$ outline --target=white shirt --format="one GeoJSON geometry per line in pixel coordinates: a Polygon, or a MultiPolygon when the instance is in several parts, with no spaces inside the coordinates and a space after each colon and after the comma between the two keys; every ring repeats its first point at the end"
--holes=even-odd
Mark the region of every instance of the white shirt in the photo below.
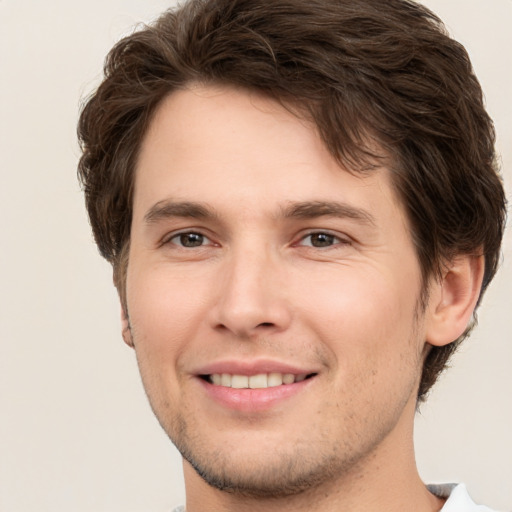
{"type": "Polygon", "coordinates": [[[493,512],[492,510],[485,506],[475,504],[470,497],[464,484],[442,484],[440,485],[429,485],[427,486],[430,492],[441,498],[448,498],[445,504],[441,510],[441,512],[493,512]]]}

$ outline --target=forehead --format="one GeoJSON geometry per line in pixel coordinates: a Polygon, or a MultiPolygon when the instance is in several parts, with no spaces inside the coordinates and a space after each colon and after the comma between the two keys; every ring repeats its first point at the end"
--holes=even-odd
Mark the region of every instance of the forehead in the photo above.
{"type": "Polygon", "coordinates": [[[340,166],[325,146],[313,124],[295,115],[275,101],[250,92],[223,87],[208,87],[193,85],[170,94],[158,108],[143,141],[136,171],[134,210],[142,215],[142,210],[170,197],[181,200],[204,201],[227,209],[230,205],[244,211],[282,207],[286,201],[342,201],[373,211],[379,198],[381,208],[396,210],[398,202],[393,191],[389,171],[385,168],[379,168],[366,173],[350,172],[340,166]]]}

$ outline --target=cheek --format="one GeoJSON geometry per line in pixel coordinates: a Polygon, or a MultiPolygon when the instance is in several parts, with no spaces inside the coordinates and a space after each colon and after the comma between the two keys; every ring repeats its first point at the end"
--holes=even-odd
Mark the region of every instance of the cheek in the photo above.
{"type": "Polygon", "coordinates": [[[409,332],[414,314],[417,295],[414,286],[405,287],[393,280],[371,271],[363,272],[348,268],[343,271],[323,279],[314,279],[302,293],[305,298],[305,311],[313,323],[317,318],[320,325],[342,338],[347,337],[359,339],[363,344],[371,344],[379,340],[385,343],[400,336],[401,332],[409,332]]]}
{"type": "Polygon", "coordinates": [[[207,281],[198,277],[191,279],[186,274],[173,271],[169,269],[149,269],[128,274],[127,287],[128,310],[132,324],[143,327],[146,338],[151,333],[152,342],[157,343],[160,338],[180,338],[182,334],[195,325],[205,306],[206,299],[205,294],[208,289],[207,281]]]}
{"type": "Polygon", "coordinates": [[[410,370],[416,373],[421,344],[416,332],[415,308],[419,292],[413,281],[409,285],[375,272],[358,272],[352,268],[335,279],[317,280],[315,285],[306,290],[307,302],[304,315],[308,323],[308,328],[321,338],[331,355],[330,360],[335,362],[338,378],[345,382],[352,381],[352,385],[359,381],[363,393],[372,388],[372,384],[384,388],[391,385],[390,375],[401,373],[406,378],[411,378],[410,370]]]}
{"type": "Polygon", "coordinates": [[[155,414],[160,418],[167,417],[165,411],[179,402],[180,396],[174,392],[179,388],[180,376],[178,370],[180,358],[186,346],[186,341],[195,325],[193,307],[198,302],[193,299],[192,287],[183,288],[175,285],[175,279],[162,272],[152,272],[150,267],[139,272],[132,268],[127,277],[127,299],[130,324],[138,366],[145,390],[155,414]]]}
{"type": "Polygon", "coordinates": [[[137,359],[142,379],[147,392],[153,400],[165,400],[169,390],[177,389],[177,382],[180,378],[179,364],[190,343],[195,339],[204,314],[205,305],[204,294],[206,283],[200,280],[189,280],[161,268],[145,268],[138,272],[134,270],[128,274],[127,285],[128,310],[137,359]]]}

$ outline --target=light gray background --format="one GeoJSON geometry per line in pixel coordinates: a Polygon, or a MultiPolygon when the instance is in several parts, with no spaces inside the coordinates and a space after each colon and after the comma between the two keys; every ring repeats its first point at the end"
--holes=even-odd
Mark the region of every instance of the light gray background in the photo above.
{"type": "MultiPolygon", "coordinates": [[[[139,21],[151,19],[171,3],[163,0],[0,0],[0,510],[6,512],[165,511],[184,499],[180,459],[151,414],[141,386],[132,352],[121,342],[117,298],[111,283],[111,269],[98,257],[91,237],[75,175],[78,152],[74,134],[80,97],[91,91],[100,78],[102,59],[113,43],[139,21]]],[[[480,327],[453,361],[453,369],[443,378],[417,420],[417,462],[426,481],[466,481],[475,499],[501,510],[512,510],[512,339],[510,328],[512,289],[512,243],[510,229],[505,240],[505,260],[480,312],[480,327]]],[[[509,198],[512,182],[512,0],[425,0],[446,22],[452,34],[467,46],[485,91],[489,111],[495,120],[509,198]]]]}

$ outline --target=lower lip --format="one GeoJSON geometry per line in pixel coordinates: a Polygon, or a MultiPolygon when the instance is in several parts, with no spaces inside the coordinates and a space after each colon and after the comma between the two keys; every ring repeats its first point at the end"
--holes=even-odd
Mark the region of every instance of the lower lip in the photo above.
{"type": "Polygon", "coordinates": [[[311,377],[303,381],[291,384],[259,389],[251,389],[247,388],[239,389],[212,384],[198,377],[198,379],[207,395],[207,396],[226,408],[246,412],[256,412],[268,410],[306,390],[311,384],[315,377],[311,377]]]}

